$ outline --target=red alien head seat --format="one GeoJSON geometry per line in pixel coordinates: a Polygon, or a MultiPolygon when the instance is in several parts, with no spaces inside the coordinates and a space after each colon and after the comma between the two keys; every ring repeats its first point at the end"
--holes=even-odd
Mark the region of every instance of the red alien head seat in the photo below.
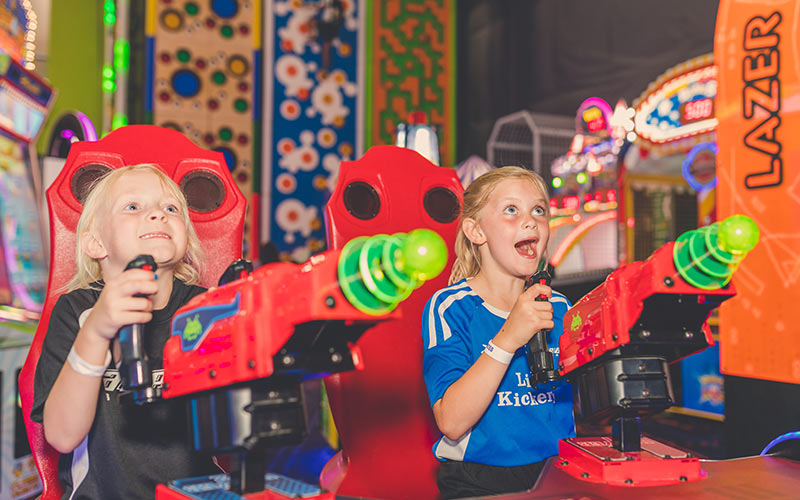
{"type": "Polygon", "coordinates": [[[50,270],[47,295],[38,327],[27,358],[20,373],[19,383],[23,414],[31,448],[43,482],[43,500],[60,498],[63,491],[57,472],[58,453],[45,442],[42,425],[31,421],[29,417],[33,401],[33,379],[52,308],[60,295],[57,291],[75,275],[76,226],[82,209],[82,201],[93,181],[109,170],[125,166],[146,163],[156,164],[180,186],[187,199],[192,220],[207,259],[203,264],[202,286],[214,286],[231,261],[241,258],[243,225],[246,201],[231,177],[222,154],[201,149],[177,131],[149,125],[135,125],[117,129],[98,142],[78,142],[72,146],[63,169],[47,192],[50,222],[50,270]]]}
{"type": "MultiPolygon", "coordinates": [[[[439,497],[435,479],[438,465],[432,453],[432,445],[440,435],[435,425],[422,375],[422,357],[421,316],[425,304],[435,291],[446,286],[454,257],[451,251],[446,268],[439,276],[427,282],[399,306],[402,318],[381,323],[369,331],[359,342],[365,365],[365,370],[334,375],[325,380],[331,408],[347,462],[347,470],[336,494],[348,496],[388,499],[431,499],[439,497]]],[[[328,239],[330,248],[340,248],[348,241],[358,236],[407,232],[417,228],[429,228],[443,237],[449,249],[453,249],[463,197],[463,189],[454,170],[435,166],[413,150],[391,146],[378,146],[370,149],[360,160],[341,163],[337,186],[326,208],[328,239]]]]}

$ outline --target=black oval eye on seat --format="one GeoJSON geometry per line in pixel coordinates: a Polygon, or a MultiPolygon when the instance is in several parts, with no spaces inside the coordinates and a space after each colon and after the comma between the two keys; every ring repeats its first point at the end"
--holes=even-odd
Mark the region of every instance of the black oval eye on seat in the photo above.
{"type": "Polygon", "coordinates": [[[189,209],[199,213],[206,213],[214,211],[221,206],[225,199],[226,194],[222,180],[215,173],[205,170],[199,169],[188,172],[180,181],[179,186],[181,190],[186,198],[189,209]]]}
{"type": "Polygon", "coordinates": [[[102,164],[89,163],[76,170],[71,179],[70,184],[70,188],[73,195],[82,205],[96,180],[104,175],[112,169],[109,166],[102,164]]]}
{"type": "Polygon", "coordinates": [[[455,221],[460,216],[460,203],[457,195],[449,189],[442,187],[433,187],[426,192],[423,198],[423,205],[425,210],[430,217],[437,222],[445,224],[455,221]]]}
{"type": "Polygon", "coordinates": [[[372,186],[362,181],[354,181],[347,185],[343,193],[343,200],[346,210],[355,217],[362,220],[369,220],[375,217],[380,212],[381,202],[378,193],[372,186]]]}

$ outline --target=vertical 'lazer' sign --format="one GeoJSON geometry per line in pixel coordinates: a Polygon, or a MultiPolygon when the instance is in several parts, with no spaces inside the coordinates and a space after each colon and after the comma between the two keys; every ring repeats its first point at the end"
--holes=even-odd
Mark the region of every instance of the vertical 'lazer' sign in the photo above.
{"type": "Polygon", "coordinates": [[[764,155],[766,162],[753,164],[754,171],[745,176],[745,186],[749,189],[765,188],[781,185],[783,178],[783,163],[781,157],[782,146],[776,134],[781,124],[780,112],[781,106],[780,92],[781,86],[779,77],[780,69],[780,52],[779,47],[780,37],[776,30],[782,19],[780,13],[775,11],[769,17],[753,16],[746,24],[743,43],[746,54],[742,63],[742,76],[744,84],[742,96],[742,115],[753,125],[744,137],[744,142],[747,147],[764,155]]]}
{"type": "Polygon", "coordinates": [[[739,268],[734,280],[738,296],[721,305],[719,315],[720,349],[720,367],[722,374],[800,384],[800,329],[792,327],[797,316],[797,290],[800,283],[800,140],[800,81],[800,0],[719,0],[713,58],[718,69],[714,110],[717,120],[717,216],[720,220],[734,214],[746,214],[757,223],[761,236],[759,243],[739,268]]]}

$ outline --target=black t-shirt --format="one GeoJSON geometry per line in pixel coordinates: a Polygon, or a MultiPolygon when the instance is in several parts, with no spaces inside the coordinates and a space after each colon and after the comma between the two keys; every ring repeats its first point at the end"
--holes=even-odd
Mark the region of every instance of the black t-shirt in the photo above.
{"type": "MultiPolygon", "coordinates": [[[[95,418],[87,438],[70,454],[61,455],[59,462],[59,477],[65,488],[65,498],[80,499],[133,499],[154,498],[156,485],[169,480],[217,472],[210,456],[197,453],[191,449],[189,438],[191,430],[184,399],[164,400],[144,405],[120,404],[118,398],[121,385],[118,372],[112,364],[106,370],[100,390],[95,418]]],[[[79,316],[95,304],[100,294],[100,290],[78,289],[60,297],[53,309],[34,378],[34,402],[31,419],[42,423],[44,404],[53,385],[65,362],[79,329],[79,316]]],[[[191,298],[205,290],[201,287],[187,285],[175,278],[169,302],[164,309],[153,311],[153,318],[144,328],[144,342],[153,374],[153,386],[160,386],[162,379],[162,365],[163,347],[170,334],[170,324],[175,312],[191,298]]]]}

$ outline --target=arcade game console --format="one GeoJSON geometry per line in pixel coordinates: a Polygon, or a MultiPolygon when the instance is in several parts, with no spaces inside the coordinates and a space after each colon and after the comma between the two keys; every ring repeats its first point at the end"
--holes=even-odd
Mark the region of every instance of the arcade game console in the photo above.
{"type": "Polygon", "coordinates": [[[157,487],[157,499],[207,498],[194,493],[213,491],[228,498],[291,498],[301,488],[304,497],[333,498],[333,493],[277,475],[265,473],[265,451],[268,447],[298,443],[306,429],[300,381],[349,370],[361,369],[364,363],[357,342],[363,333],[378,322],[391,318],[394,310],[412,291],[444,269],[448,257],[444,241],[434,231],[419,229],[411,232],[355,238],[342,248],[317,254],[304,264],[280,263],[266,265],[249,274],[242,272],[239,279],[199,295],[177,312],[172,324],[172,336],[164,348],[164,387],[154,395],[148,383],[145,392],[138,385],[122,384],[139,404],[160,398],[188,397],[195,450],[228,455],[231,460],[230,474],[176,481],[157,487]]]}
{"type": "Polygon", "coordinates": [[[675,402],[667,365],[714,344],[707,322],[710,312],[737,293],[730,279],[742,260],[758,241],[759,231],[754,222],[746,216],[734,215],[721,222],[683,233],[676,241],[665,244],[643,262],[633,262],[614,271],[604,282],[574,305],[564,318],[565,332],[560,341],[559,374],[568,377],[575,391],[576,417],[591,423],[612,425],[612,436],[566,438],[559,443],[559,455],[548,460],[536,485],[532,490],[502,498],[573,498],[579,494],[591,498],[729,498],[736,492],[747,492],[748,498],[796,497],[800,462],[776,456],[767,456],[725,461],[703,461],[689,453],[641,434],[640,418],[669,408],[675,402]]]}

